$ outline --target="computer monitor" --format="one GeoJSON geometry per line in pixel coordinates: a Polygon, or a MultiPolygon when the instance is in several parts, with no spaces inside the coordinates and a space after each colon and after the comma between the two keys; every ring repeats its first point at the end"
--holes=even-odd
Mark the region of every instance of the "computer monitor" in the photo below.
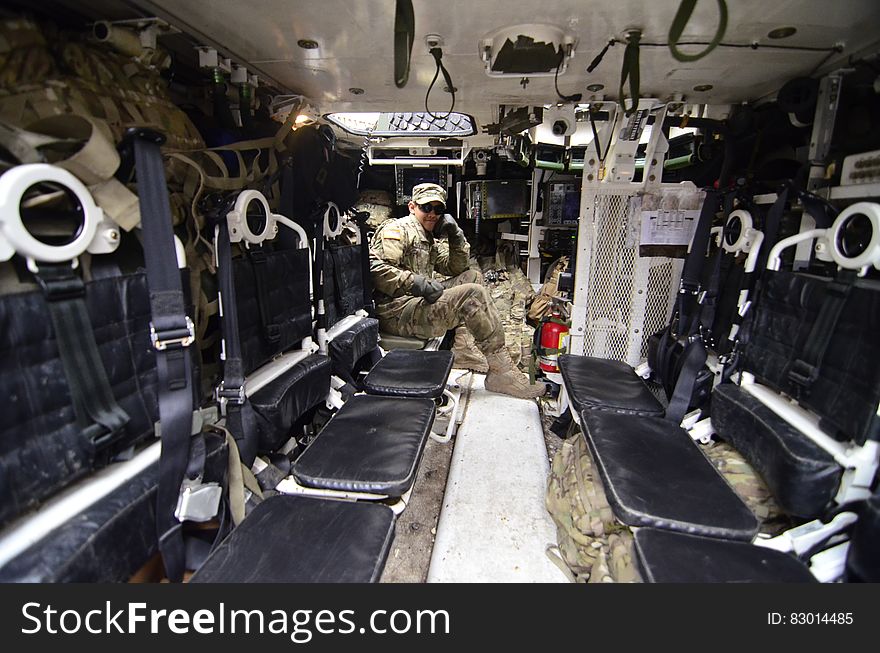
{"type": "Polygon", "coordinates": [[[520,219],[529,218],[531,197],[529,183],[525,180],[488,180],[483,183],[484,207],[482,218],[499,220],[510,219],[520,219]]]}
{"type": "Polygon", "coordinates": [[[406,204],[412,199],[412,190],[414,186],[423,183],[434,183],[446,188],[446,166],[440,166],[420,167],[404,166],[395,166],[396,188],[396,201],[398,205],[406,204]]]}

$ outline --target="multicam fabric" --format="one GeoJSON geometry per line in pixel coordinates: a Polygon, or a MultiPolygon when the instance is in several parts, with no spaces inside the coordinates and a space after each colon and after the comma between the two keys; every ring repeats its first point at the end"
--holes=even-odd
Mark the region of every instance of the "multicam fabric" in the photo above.
{"type": "Polygon", "coordinates": [[[553,459],[545,499],[545,504],[557,527],[558,549],[563,560],[578,582],[633,582],[639,580],[632,554],[632,535],[628,528],[615,520],[600,480],[588,452],[584,438],[579,432],[570,439],[565,441],[553,459]]]}
{"type": "Polygon", "coordinates": [[[545,317],[550,316],[554,297],[557,291],[557,286],[559,274],[565,270],[568,265],[568,257],[561,257],[550,269],[543,285],[532,303],[528,313],[528,318],[535,322],[539,322],[545,317]]]}
{"type": "Polygon", "coordinates": [[[0,23],[0,121],[23,128],[42,118],[69,113],[100,118],[110,127],[117,142],[121,139],[126,128],[133,126],[151,126],[167,134],[167,147],[183,149],[204,147],[204,142],[187,115],[171,102],[165,83],[156,71],[138,62],[100,46],[74,40],[66,34],[45,34],[42,27],[27,19],[12,19],[0,23]]]}
{"type": "Polygon", "coordinates": [[[736,449],[726,442],[718,440],[700,448],[716,468],[745,502],[761,523],[760,532],[774,536],[794,525],[777,504],[771,492],[759,475],[736,449]]]}
{"type": "Polygon", "coordinates": [[[387,222],[375,232],[370,245],[370,269],[377,294],[377,309],[380,314],[389,315],[400,311],[411,297],[408,293],[412,286],[414,275],[419,274],[431,279],[438,273],[444,276],[456,276],[468,269],[469,245],[463,238],[452,247],[437,241],[422,226],[413,214],[387,222]]]}

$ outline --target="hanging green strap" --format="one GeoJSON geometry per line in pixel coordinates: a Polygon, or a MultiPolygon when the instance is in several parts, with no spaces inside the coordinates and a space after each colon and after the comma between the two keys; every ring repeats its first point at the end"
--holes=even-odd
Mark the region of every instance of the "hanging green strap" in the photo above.
{"type": "Polygon", "coordinates": [[[726,0],[717,0],[719,11],[719,23],[715,36],[703,51],[695,54],[687,54],[680,51],[677,47],[685,28],[691,17],[698,0],[682,0],[678,10],[671,26],[668,38],[668,43],[672,56],[677,60],[683,62],[692,62],[701,59],[714,49],[721,41],[726,31],[728,15],[726,0]]]}
{"type": "Polygon", "coordinates": [[[394,32],[394,73],[395,83],[398,88],[402,88],[407,84],[410,68],[411,52],[415,34],[414,12],[411,0],[396,0],[396,6],[394,32]]]}
{"type": "Polygon", "coordinates": [[[628,34],[627,44],[624,53],[619,92],[619,102],[626,115],[629,116],[634,113],[638,105],[640,96],[639,89],[640,82],[639,71],[639,48],[641,36],[641,31],[633,31],[628,34]],[[627,110],[624,95],[624,86],[627,79],[629,79],[631,102],[631,108],[627,110]]]}

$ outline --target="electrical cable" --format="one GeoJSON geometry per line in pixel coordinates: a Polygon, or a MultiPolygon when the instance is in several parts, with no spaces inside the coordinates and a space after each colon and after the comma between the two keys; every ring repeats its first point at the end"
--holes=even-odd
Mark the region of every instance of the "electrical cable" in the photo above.
{"type": "Polygon", "coordinates": [[[436,47],[430,49],[430,54],[434,57],[437,67],[433,78],[428,88],[425,99],[425,111],[434,119],[448,118],[454,110],[455,104],[455,88],[452,82],[451,77],[442,62],[442,49],[436,47]],[[452,102],[450,108],[445,115],[434,114],[428,107],[428,99],[431,91],[441,71],[442,70],[448,89],[452,96],[452,102]]]}

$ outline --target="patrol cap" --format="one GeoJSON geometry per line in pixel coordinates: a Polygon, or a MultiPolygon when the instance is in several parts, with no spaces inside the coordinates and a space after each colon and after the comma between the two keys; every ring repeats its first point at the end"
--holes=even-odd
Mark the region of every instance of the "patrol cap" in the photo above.
{"type": "Polygon", "coordinates": [[[412,201],[418,204],[424,204],[435,201],[439,201],[446,207],[447,194],[445,190],[437,184],[431,183],[424,183],[413,186],[412,201]]]}

